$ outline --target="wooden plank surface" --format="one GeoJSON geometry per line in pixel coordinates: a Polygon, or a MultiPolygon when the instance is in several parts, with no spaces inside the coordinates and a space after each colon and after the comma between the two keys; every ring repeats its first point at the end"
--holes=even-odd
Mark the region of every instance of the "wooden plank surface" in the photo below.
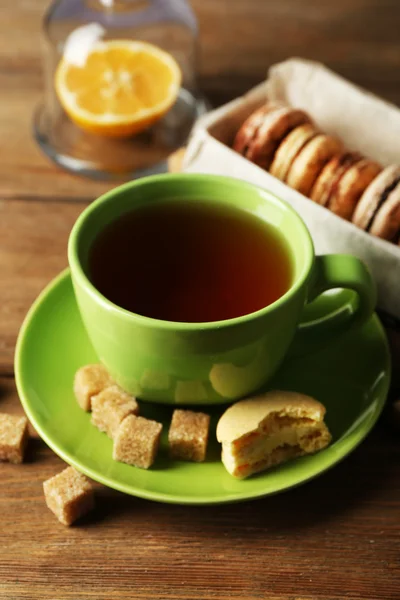
{"type": "Polygon", "coordinates": [[[84,207],[83,203],[51,201],[47,202],[18,200],[0,200],[0,280],[1,284],[0,321],[0,373],[12,374],[14,349],[18,330],[29,307],[45,285],[67,265],[67,244],[68,236],[74,222],[84,207]]]}
{"type": "MultiPolygon", "coordinates": [[[[322,600],[395,600],[399,598],[400,580],[399,560],[400,552],[399,500],[400,496],[400,458],[399,439],[384,419],[363,445],[344,462],[316,480],[289,492],[254,502],[212,507],[189,507],[158,504],[126,496],[100,486],[96,487],[97,509],[78,526],[67,529],[58,523],[43,502],[42,481],[62,469],[62,463],[36,436],[31,442],[24,466],[1,465],[0,504],[0,599],[38,598],[42,600],[136,598],[175,600],[215,599],[322,600]]],[[[21,414],[12,378],[0,380],[0,411],[21,414]]]]}
{"type": "MultiPolygon", "coordinates": [[[[186,507],[158,504],[126,496],[96,485],[97,509],[79,525],[68,529],[59,524],[43,503],[42,482],[65,466],[33,432],[24,466],[0,464],[0,599],[85,600],[91,599],[214,600],[397,600],[400,596],[400,440],[386,414],[366,441],[345,461],[318,479],[287,493],[251,503],[211,507],[186,507]]],[[[58,169],[40,153],[31,135],[32,113],[42,98],[41,49],[41,17],[49,0],[22,0],[18,2],[0,2],[0,412],[22,414],[12,375],[15,340],[22,320],[36,294],[67,264],[67,237],[75,219],[87,203],[112,186],[72,176],[58,169]]],[[[355,82],[400,105],[400,5],[397,0],[338,0],[328,4],[313,0],[268,2],[261,0],[192,0],[201,28],[201,60],[200,79],[202,88],[215,105],[234,97],[263,79],[269,65],[294,55],[320,60],[355,82]]]]}

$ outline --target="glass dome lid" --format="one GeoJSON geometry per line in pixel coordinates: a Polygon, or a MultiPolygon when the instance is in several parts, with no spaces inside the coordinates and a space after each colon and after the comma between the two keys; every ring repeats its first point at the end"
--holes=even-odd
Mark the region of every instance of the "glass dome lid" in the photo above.
{"type": "Polygon", "coordinates": [[[197,66],[198,32],[197,22],[189,4],[184,0],[57,0],[44,17],[44,61],[45,91],[43,101],[36,112],[34,120],[34,133],[37,141],[46,154],[59,165],[76,173],[100,179],[129,179],[166,170],[166,159],[172,151],[185,143],[196,119],[206,111],[206,104],[197,87],[197,66]]]}

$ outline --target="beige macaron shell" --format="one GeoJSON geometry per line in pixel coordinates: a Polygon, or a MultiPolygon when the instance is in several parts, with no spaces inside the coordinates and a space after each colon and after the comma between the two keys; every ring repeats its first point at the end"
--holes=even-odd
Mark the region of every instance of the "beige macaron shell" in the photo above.
{"type": "Polygon", "coordinates": [[[367,229],[371,223],[373,217],[378,208],[382,196],[390,185],[398,178],[400,177],[400,166],[395,165],[391,165],[382,170],[366,189],[360,199],[353,214],[352,220],[354,224],[363,229],[367,229]]]}
{"type": "Polygon", "coordinates": [[[326,205],[329,198],[330,191],[337,171],[340,165],[339,162],[340,157],[337,156],[328,161],[328,162],[323,168],[320,174],[317,178],[310,193],[310,198],[314,201],[324,206],[326,205]]]}
{"type": "Polygon", "coordinates": [[[323,206],[327,206],[331,194],[341,176],[349,166],[362,158],[358,153],[352,153],[348,152],[337,156],[334,156],[324,167],[315,182],[310,193],[310,198],[317,203],[323,206]]]}
{"type": "Polygon", "coordinates": [[[232,146],[235,151],[243,155],[246,153],[249,144],[255,135],[259,127],[263,122],[267,114],[282,106],[276,103],[267,103],[259,108],[249,115],[249,116],[243,123],[236,135],[232,146]]]}
{"type": "Polygon", "coordinates": [[[373,235],[390,241],[394,241],[400,233],[400,184],[398,184],[390,194],[384,203],[377,212],[372,222],[369,232],[373,235]]]}
{"type": "Polygon", "coordinates": [[[294,418],[307,418],[317,422],[322,421],[326,412],[324,406],[312,397],[302,394],[294,392],[277,390],[266,393],[262,395],[242,400],[229,407],[221,417],[217,425],[216,433],[218,441],[222,443],[228,442],[232,442],[253,431],[256,431],[261,423],[270,415],[277,414],[294,418]]]}
{"type": "Polygon", "coordinates": [[[381,166],[377,163],[368,159],[363,159],[349,167],[340,179],[334,193],[330,197],[328,208],[337,215],[347,220],[351,219],[358,201],[365,190],[381,170],[381,166]]]}
{"type": "Polygon", "coordinates": [[[299,125],[312,122],[310,118],[304,111],[290,108],[280,108],[268,114],[267,114],[263,123],[258,129],[255,136],[249,145],[246,155],[247,158],[264,169],[268,169],[274,157],[275,152],[282,139],[293,129],[299,125]]]}
{"type": "Polygon", "coordinates": [[[276,152],[269,170],[272,175],[285,182],[287,174],[294,159],[307,142],[317,135],[318,133],[317,129],[311,124],[305,124],[299,126],[294,129],[283,139],[276,152]]]}
{"type": "Polygon", "coordinates": [[[292,164],[287,177],[287,184],[308,197],[317,178],[326,164],[335,154],[339,154],[343,149],[342,143],[336,138],[326,135],[321,134],[312,139],[300,152],[292,164]]]}

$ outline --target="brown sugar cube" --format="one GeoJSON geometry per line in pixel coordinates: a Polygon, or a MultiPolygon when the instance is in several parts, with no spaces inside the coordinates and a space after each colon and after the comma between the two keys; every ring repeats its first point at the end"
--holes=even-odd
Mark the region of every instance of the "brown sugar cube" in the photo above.
{"type": "Polygon", "coordinates": [[[124,391],[116,385],[107,388],[98,394],[92,397],[92,417],[91,422],[101,431],[106,433],[109,437],[113,439],[120,424],[128,415],[133,414],[137,415],[139,411],[139,407],[135,398],[124,391]]]}
{"type": "Polygon", "coordinates": [[[138,467],[148,469],[154,462],[158,449],[162,428],[162,424],[155,421],[132,415],[130,415],[123,420],[116,434],[114,441],[113,456],[114,460],[120,461],[138,467]]]}
{"type": "Polygon", "coordinates": [[[29,437],[28,430],[28,422],[25,416],[21,417],[0,413],[0,461],[7,461],[16,464],[22,463],[23,461],[25,448],[29,437]]]}
{"type": "Polygon", "coordinates": [[[171,458],[190,461],[201,462],[205,460],[208,440],[210,421],[210,416],[204,413],[179,409],[175,409],[173,415],[168,435],[169,445],[169,453],[171,458]]]}
{"type": "Polygon", "coordinates": [[[94,497],[92,485],[87,478],[72,467],[68,467],[58,474],[49,479],[43,483],[43,487],[47,506],[56,516],[61,523],[65,525],[70,525],[79,518],[91,510],[94,505],[94,497]]]}
{"type": "Polygon", "coordinates": [[[76,372],[74,380],[74,392],[79,405],[86,411],[91,410],[91,400],[94,395],[98,394],[107,387],[115,383],[105,368],[102,364],[85,365],[76,372]]]}

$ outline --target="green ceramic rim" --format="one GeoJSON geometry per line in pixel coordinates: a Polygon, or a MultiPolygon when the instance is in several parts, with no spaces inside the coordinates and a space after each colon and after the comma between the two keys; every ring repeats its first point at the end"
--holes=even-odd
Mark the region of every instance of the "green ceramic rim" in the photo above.
{"type": "Polygon", "coordinates": [[[254,185],[237,179],[221,176],[194,174],[163,174],[144,178],[126,183],[108,192],[89,205],[80,215],[74,225],[70,235],[68,246],[68,257],[70,266],[76,279],[102,307],[129,320],[133,319],[143,326],[167,330],[182,331],[188,331],[210,329],[235,326],[241,323],[261,317],[273,311],[293,296],[309,277],[314,257],[314,248],[311,236],[305,224],[293,208],[285,202],[266,190],[254,185]],[[104,296],[95,288],[86,275],[81,265],[78,254],[79,240],[82,227],[88,217],[104,204],[113,202],[116,196],[129,190],[151,185],[155,182],[169,181],[178,183],[189,179],[194,184],[204,182],[215,182],[216,186],[225,184],[250,194],[256,194],[281,207],[292,215],[297,222],[303,245],[306,249],[304,265],[296,280],[287,292],[270,305],[255,312],[231,319],[210,322],[192,323],[165,321],[136,314],[119,307],[104,296]]]}

